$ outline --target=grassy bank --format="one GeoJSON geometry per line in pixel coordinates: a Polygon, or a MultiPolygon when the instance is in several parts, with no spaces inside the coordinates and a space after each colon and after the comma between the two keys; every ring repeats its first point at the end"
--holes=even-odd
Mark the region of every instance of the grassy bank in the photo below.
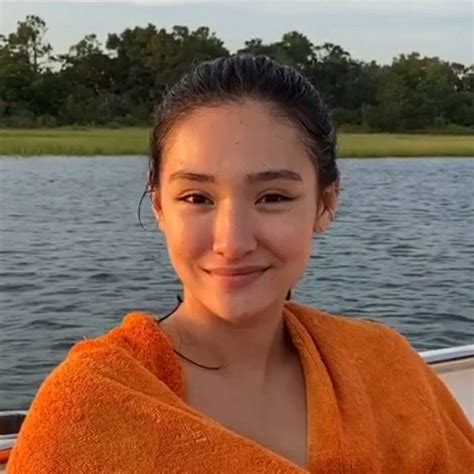
{"type": "MultiPolygon", "coordinates": [[[[0,129],[0,156],[76,155],[126,155],[147,154],[149,130],[141,128],[105,129],[0,129]]],[[[474,135],[455,136],[451,135],[401,134],[366,134],[340,133],[339,138],[339,157],[385,157],[390,156],[409,157],[432,156],[469,156],[474,157],[474,135]]]]}

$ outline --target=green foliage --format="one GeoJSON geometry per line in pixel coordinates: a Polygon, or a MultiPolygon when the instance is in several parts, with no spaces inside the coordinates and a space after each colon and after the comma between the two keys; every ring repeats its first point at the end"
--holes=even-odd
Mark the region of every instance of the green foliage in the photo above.
{"type": "Polygon", "coordinates": [[[41,70],[43,60],[48,59],[49,53],[53,50],[49,44],[44,42],[44,37],[47,31],[46,23],[40,17],[33,15],[28,15],[25,20],[18,22],[17,31],[9,35],[8,40],[8,46],[14,54],[27,58],[35,74],[41,70]]]}
{"type": "MultiPolygon", "coordinates": [[[[47,26],[41,18],[30,14],[24,21],[19,21],[16,31],[0,38],[0,127],[42,127],[91,125],[100,126],[138,126],[148,124],[153,106],[160,101],[163,93],[197,62],[230,54],[220,39],[205,26],[192,31],[186,26],[174,26],[170,31],[151,24],[141,27],[127,28],[120,33],[109,34],[104,47],[94,34],[87,35],[64,54],[53,58],[51,46],[46,41],[47,26]]],[[[280,41],[267,44],[260,38],[249,39],[239,52],[267,55],[283,63],[293,66],[309,78],[329,104],[338,127],[347,130],[393,132],[422,131],[471,132],[474,127],[474,67],[443,61],[436,57],[429,58],[413,53],[395,58],[390,66],[380,66],[375,61],[364,62],[353,59],[341,46],[329,43],[314,46],[307,37],[296,31],[283,34],[280,41]]]]}

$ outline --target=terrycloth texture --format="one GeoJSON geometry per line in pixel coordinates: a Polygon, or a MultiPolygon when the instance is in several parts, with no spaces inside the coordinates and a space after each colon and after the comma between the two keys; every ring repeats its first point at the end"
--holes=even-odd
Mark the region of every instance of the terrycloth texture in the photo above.
{"type": "MultiPolygon", "coordinates": [[[[151,315],[130,312],[125,318],[122,326],[97,339],[80,342],[73,347],[65,361],[52,372],[38,392],[11,456],[8,468],[8,474],[75,473],[301,473],[308,472],[258,444],[235,433],[196,411],[185,403],[185,386],[180,363],[169,340],[151,315]]],[[[474,470],[473,429],[448,389],[405,339],[394,330],[380,324],[331,315],[288,302],[282,315],[302,361],[306,380],[308,402],[309,472],[321,474],[338,473],[379,474],[472,474],[474,470]]]]}

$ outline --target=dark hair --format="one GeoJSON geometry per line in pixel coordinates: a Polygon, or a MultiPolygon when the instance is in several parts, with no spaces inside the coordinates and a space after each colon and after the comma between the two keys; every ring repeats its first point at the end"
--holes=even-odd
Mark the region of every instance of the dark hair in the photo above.
{"type": "Polygon", "coordinates": [[[174,127],[193,111],[201,107],[210,107],[249,100],[254,100],[268,103],[275,111],[277,115],[288,120],[301,130],[303,140],[316,171],[319,197],[323,198],[322,191],[336,180],[339,174],[336,162],[336,133],[327,107],[319,93],[309,81],[295,69],[278,63],[269,57],[261,55],[237,54],[228,57],[224,57],[198,64],[167,92],[155,110],[153,127],[151,137],[147,190],[152,192],[159,184],[159,173],[166,141],[174,127]]]}

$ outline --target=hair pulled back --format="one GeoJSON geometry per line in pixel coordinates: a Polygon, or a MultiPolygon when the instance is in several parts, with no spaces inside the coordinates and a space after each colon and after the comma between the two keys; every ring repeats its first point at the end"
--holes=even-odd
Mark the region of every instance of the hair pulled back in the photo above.
{"type": "Polygon", "coordinates": [[[336,162],[336,133],[327,107],[319,93],[311,83],[294,68],[280,64],[264,55],[237,54],[200,63],[180,79],[164,96],[162,101],[155,109],[150,148],[151,150],[149,161],[147,191],[154,191],[159,185],[160,168],[167,139],[174,128],[193,111],[203,107],[212,107],[232,103],[241,103],[247,100],[252,100],[268,103],[279,117],[287,120],[300,129],[302,139],[316,172],[319,197],[323,198],[322,191],[336,180],[339,174],[336,162]]]}

